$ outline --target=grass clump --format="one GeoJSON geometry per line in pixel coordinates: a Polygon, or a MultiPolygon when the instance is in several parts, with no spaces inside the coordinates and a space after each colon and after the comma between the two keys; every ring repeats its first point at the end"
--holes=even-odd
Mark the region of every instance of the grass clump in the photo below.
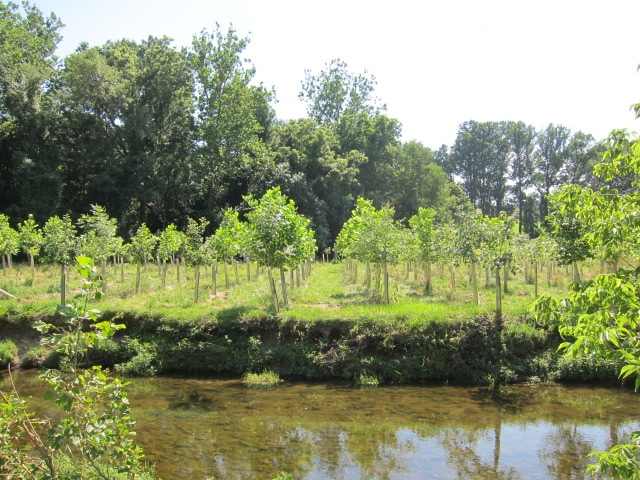
{"type": "Polygon", "coordinates": [[[252,388],[271,388],[277,386],[281,381],[281,380],[278,374],[272,371],[268,370],[261,373],[247,373],[243,376],[242,381],[247,387],[252,388]]]}
{"type": "Polygon", "coordinates": [[[357,380],[357,384],[364,387],[377,387],[380,383],[379,379],[376,376],[367,374],[365,371],[358,376],[357,380]]]}
{"type": "Polygon", "coordinates": [[[14,342],[10,340],[4,340],[0,342],[0,367],[5,368],[13,362],[17,355],[18,350],[14,342]]]}

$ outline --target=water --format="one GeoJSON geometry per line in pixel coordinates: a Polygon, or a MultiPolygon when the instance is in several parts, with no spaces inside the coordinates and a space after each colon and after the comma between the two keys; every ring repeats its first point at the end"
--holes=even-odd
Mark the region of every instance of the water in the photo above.
{"type": "MultiPolygon", "coordinates": [[[[583,479],[589,451],[609,448],[612,444],[626,439],[629,432],[639,428],[640,397],[629,390],[594,387],[564,387],[553,385],[504,387],[498,399],[481,387],[437,386],[383,386],[375,388],[360,388],[344,383],[313,383],[287,382],[272,390],[249,390],[237,380],[163,377],[133,380],[128,389],[136,424],[137,440],[162,479],[270,479],[285,471],[300,479],[583,479]]],[[[20,391],[33,396],[33,408],[42,408],[42,392],[30,371],[17,376],[20,391]]],[[[0,388],[8,388],[5,379],[0,381],[0,388]]]]}

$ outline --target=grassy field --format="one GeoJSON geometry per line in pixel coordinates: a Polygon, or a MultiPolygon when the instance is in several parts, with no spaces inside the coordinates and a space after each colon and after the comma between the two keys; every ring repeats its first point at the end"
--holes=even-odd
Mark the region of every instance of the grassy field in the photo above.
{"type": "MultiPolygon", "coordinates": [[[[409,271],[405,265],[392,268],[390,284],[391,300],[390,305],[382,304],[373,291],[364,286],[364,266],[360,266],[356,280],[353,272],[348,272],[345,263],[316,263],[312,265],[310,277],[302,280],[300,287],[288,285],[289,305],[282,308],[281,318],[310,321],[319,320],[366,318],[420,320],[440,320],[468,318],[495,311],[495,293],[492,275],[488,285],[485,284],[485,271],[479,273],[479,305],[474,304],[467,268],[456,269],[456,289],[451,291],[449,270],[435,266],[432,293],[425,294],[420,272],[409,271]]],[[[123,269],[119,266],[107,268],[107,289],[100,309],[105,310],[146,313],[178,320],[192,321],[210,316],[212,312],[235,312],[240,314],[273,313],[273,306],[266,273],[263,269],[257,274],[257,266],[253,264],[249,273],[246,264],[238,264],[238,279],[233,268],[229,266],[230,287],[226,289],[222,267],[218,268],[216,294],[212,290],[212,276],[210,267],[202,267],[198,303],[195,303],[194,268],[181,266],[179,282],[175,265],[168,268],[166,286],[162,287],[162,278],[158,267],[150,264],[143,268],[140,292],[135,294],[135,266],[125,264],[123,269]]],[[[0,297],[0,304],[14,311],[29,315],[46,315],[53,312],[60,300],[59,268],[52,265],[37,266],[35,279],[27,265],[18,264],[0,275],[0,288],[16,296],[15,300],[0,297]]],[[[507,293],[503,293],[503,312],[509,316],[519,316],[525,313],[534,298],[534,286],[524,281],[524,273],[510,274],[507,293]]],[[[551,277],[551,286],[547,285],[546,273],[540,272],[538,293],[560,294],[565,290],[571,275],[564,268],[557,267],[551,277]]],[[[73,269],[69,269],[67,283],[68,299],[79,293],[80,277],[73,269]]],[[[278,291],[281,298],[280,276],[275,274],[278,291]]],[[[286,273],[286,282],[290,284],[290,274],[286,273]]]]}

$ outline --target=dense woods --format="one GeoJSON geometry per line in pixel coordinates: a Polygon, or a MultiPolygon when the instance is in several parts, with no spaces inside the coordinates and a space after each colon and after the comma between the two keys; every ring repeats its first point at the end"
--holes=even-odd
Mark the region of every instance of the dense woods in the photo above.
{"type": "Polygon", "coordinates": [[[244,216],[248,210],[247,196],[258,198],[276,185],[310,221],[320,252],[331,246],[360,197],[370,200],[376,208],[391,207],[395,220],[406,222],[422,208],[433,208],[441,219],[449,218],[463,205],[478,207],[484,215],[517,212],[521,232],[536,235],[535,225],[546,218],[549,193],[565,181],[594,182],[589,173],[595,160],[603,153],[593,136],[550,123],[543,131],[517,121],[479,122],[471,120],[460,125],[454,144],[434,151],[419,142],[402,140],[402,120],[388,117],[383,102],[375,96],[376,78],[368,73],[353,73],[342,60],[330,60],[321,72],[303,71],[299,99],[307,105],[307,118],[280,120],[275,113],[276,91],[253,81],[255,70],[244,54],[249,38],[219,26],[194,34],[190,47],[177,49],[169,38],[150,37],[144,41],[114,40],[100,46],[79,45],[74,53],[62,59],[55,56],[64,26],[54,14],[46,16],[34,6],[0,5],[0,211],[9,218],[13,228],[31,216],[41,226],[51,217],[68,215],[73,222],[90,213],[93,204],[102,206],[110,217],[117,219],[118,234],[129,240],[143,224],[156,233],[173,224],[184,231],[190,218],[206,218],[208,235],[218,227],[230,207],[244,216]]]}

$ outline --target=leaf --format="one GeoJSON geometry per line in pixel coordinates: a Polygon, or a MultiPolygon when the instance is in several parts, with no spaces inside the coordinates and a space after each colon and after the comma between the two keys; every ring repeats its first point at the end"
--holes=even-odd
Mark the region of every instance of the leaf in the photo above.
{"type": "Polygon", "coordinates": [[[33,323],[32,327],[37,330],[42,334],[46,334],[48,331],[50,327],[50,325],[40,320],[38,320],[33,323]]]}

